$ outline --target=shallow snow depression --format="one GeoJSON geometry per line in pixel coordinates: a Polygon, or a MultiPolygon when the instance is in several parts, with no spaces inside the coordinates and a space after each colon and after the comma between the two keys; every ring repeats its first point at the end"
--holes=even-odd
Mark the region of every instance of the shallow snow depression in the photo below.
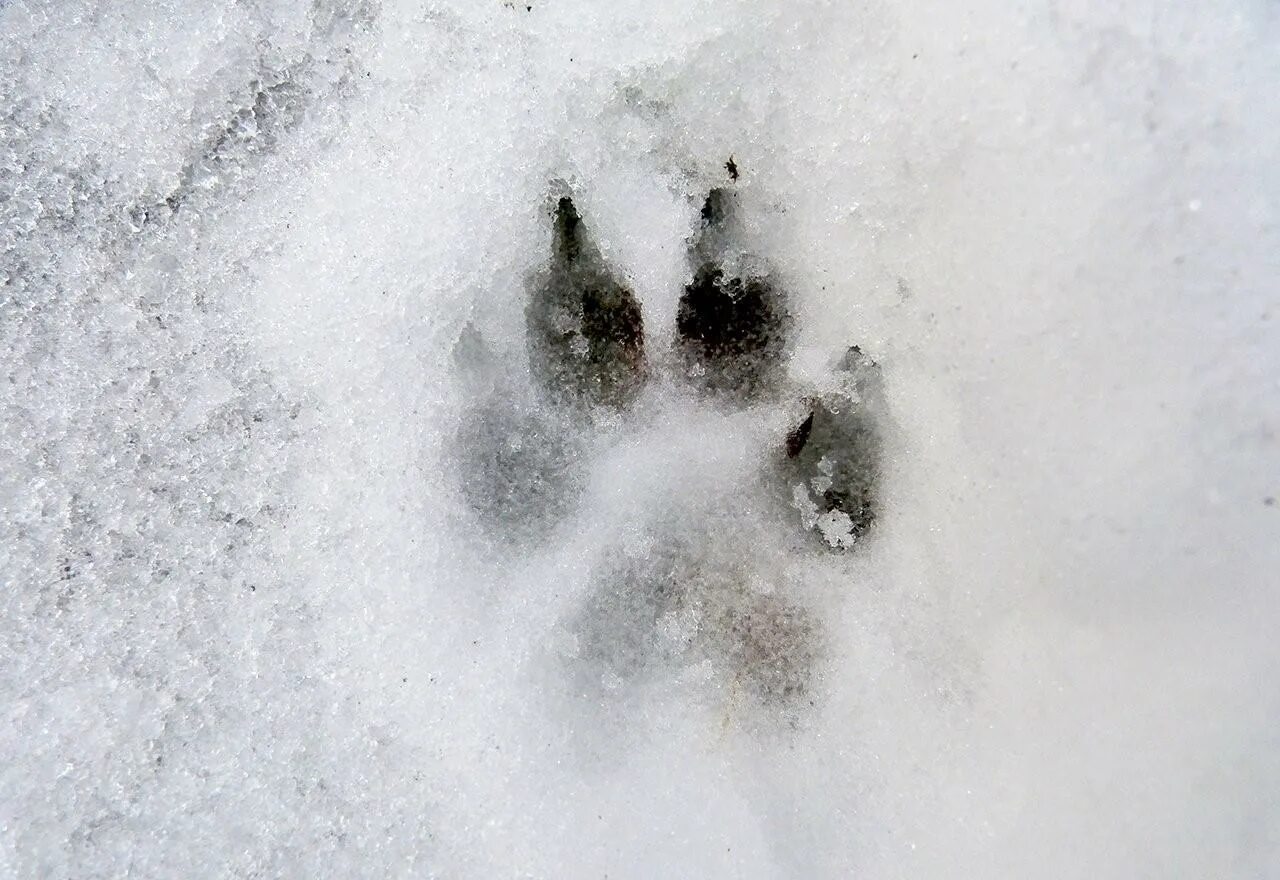
{"type": "Polygon", "coordinates": [[[2,1],[0,397],[0,869],[7,876],[871,877],[1267,877],[1280,873],[1276,572],[1280,570],[1280,321],[1276,88],[1280,81],[1280,19],[1272,4],[1046,4],[522,2],[106,3],[2,1]]]}

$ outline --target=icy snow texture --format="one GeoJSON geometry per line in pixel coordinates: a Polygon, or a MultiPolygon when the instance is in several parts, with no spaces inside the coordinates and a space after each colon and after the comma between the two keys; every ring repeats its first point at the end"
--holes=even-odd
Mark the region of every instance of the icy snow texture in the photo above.
{"type": "Polygon", "coordinates": [[[1280,236],[1277,232],[1280,12],[1264,0],[1198,3],[641,2],[132,2],[0,2],[0,349],[6,381],[0,385],[0,869],[6,876],[879,877],[1264,877],[1280,875],[1280,717],[1277,576],[1280,566],[1280,236]],[[523,358],[523,279],[546,258],[548,181],[568,180],[605,256],[635,287],[653,341],[672,328],[699,199],[733,155],[756,243],[793,292],[798,326],[790,374],[821,386],[831,357],[855,342],[880,360],[894,417],[881,519],[856,552],[783,561],[754,550],[774,526],[725,488],[767,440],[752,419],[718,419],[682,397],[667,402],[669,448],[622,424],[575,460],[584,485],[574,513],[532,544],[479,530],[463,498],[456,427],[487,389],[454,356],[468,324],[509,364],[523,358]],[[781,724],[688,668],[630,683],[587,705],[572,696],[573,612],[619,547],[638,558],[743,559],[821,608],[828,643],[813,708],[781,724]],[[653,522],[684,538],[653,548],[653,522]]]}

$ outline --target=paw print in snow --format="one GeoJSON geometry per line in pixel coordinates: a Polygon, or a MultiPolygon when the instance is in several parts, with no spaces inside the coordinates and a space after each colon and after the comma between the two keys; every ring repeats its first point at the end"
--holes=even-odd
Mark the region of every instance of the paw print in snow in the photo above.
{"type": "Polygon", "coordinates": [[[526,336],[531,390],[524,395],[505,387],[472,413],[460,430],[463,490],[479,521],[495,535],[547,539],[552,524],[587,509],[617,508],[626,479],[612,481],[610,499],[598,499],[601,483],[588,477],[602,467],[645,472],[635,517],[642,520],[600,553],[582,598],[563,621],[581,690],[616,690],[649,670],[681,671],[718,678],[765,705],[786,706],[810,695],[824,637],[815,614],[769,560],[793,554],[853,551],[875,523],[881,481],[883,397],[878,366],[855,346],[835,363],[833,387],[819,394],[792,387],[784,369],[793,322],[786,295],[766,263],[743,249],[737,198],[730,190],[714,189],[707,196],[689,250],[690,274],[681,296],[670,346],[647,346],[640,303],[629,284],[612,271],[594,244],[571,195],[555,200],[550,261],[528,286],[526,336]],[[744,445],[761,447],[725,461],[716,451],[744,445]]]}

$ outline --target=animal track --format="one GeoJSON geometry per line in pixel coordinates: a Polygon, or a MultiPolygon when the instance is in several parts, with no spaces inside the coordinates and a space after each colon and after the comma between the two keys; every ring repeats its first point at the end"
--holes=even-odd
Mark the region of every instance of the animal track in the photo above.
{"type": "Polygon", "coordinates": [[[812,700],[814,670],[822,654],[823,633],[817,617],[799,595],[757,565],[766,555],[744,552],[728,535],[777,554],[849,551],[875,523],[881,472],[883,398],[878,367],[855,346],[835,364],[836,388],[806,395],[788,383],[785,367],[792,320],[787,297],[766,264],[743,250],[737,199],[730,190],[710,190],[689,250],[691,273],[679,301],[671,356],[648,350],[640,305],[629,284],[605,263],[570,195],[557,198],[552,214],[552,250],[548,264],[530,281],[526,311],[526,344],[534,393],[522,397],[515,381],[496,382],[490,400],[473,411],[459,432],[464,492],[480,521],[502,540],[530,533],[544,536],[551,523],[573,514],[600,451],[633,437],[655,447],[675,440],[658,426],[668,391],[688,388],[706,412],[792,412],[791,429],[779,432],[766,464],[734,485],[734,507],[714,506],[691,518],[671,514],[641,528],[650,538],[641,549],[607,548],[592,574],[586,596],[565,620],[577,692],[608,691],[657,670],[710,669],[717,678],[764,706],[785,707],[812,700]],[[601,436],[602,421],[616,428],[601,436]]]}

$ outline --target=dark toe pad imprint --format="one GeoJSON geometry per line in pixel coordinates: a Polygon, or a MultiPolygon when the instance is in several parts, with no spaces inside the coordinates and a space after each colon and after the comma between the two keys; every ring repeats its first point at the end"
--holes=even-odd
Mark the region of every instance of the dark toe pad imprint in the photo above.
{"type": "Polygon", "coordinates": [[[839,391],[811,400],[808,414],[788,435],[785,442],[785,461],[782,469],[791,504],[799,511],[802,525],[817,532],[830,547],[848,550],[873,525],[877,511],[877,496],[881,475],[882,443],[877,417],[881,399],[879,367],[855,346],[846,354],[839,366],[845,387],[839,391]]]}
{"type": "Polygon", "coordinates": [[[629,403],[639,389],[645,372],[641,309],[631,290],[609,270],[588,236],[571,198],[561,197],[555,211],[553,247],[550,269],[534,284],[526,313],[530,361],[534,376],[548,393],[562,402],[621,407],[629,403]]]}
{"type": "Polygon", "coordinates": [[[677,315],[677,332],[689,379],[707,391],[731,393],[743,398],[754,398],[771,389],[776,383],[791,319],[781,292],[761,266],[753,266],[740,248],[736,203],[732,192],[713,188],[703,207],[701,224],[691,252],[696,272],[682,294],[677,315]]]}
{"type": "Polygon", "coordinates": [[[581,489],[581,474],[575,466],[577,450],[570,440],[570,425],[556,414],[518,404],[512,394],[495,397],[469,414],[460,426],[456,439],[463,475],[461,490],[469,505],[485,524],[493,527],[504,540],[520,543],[544,534],[552,524],[569,513],[581,489]]]}

